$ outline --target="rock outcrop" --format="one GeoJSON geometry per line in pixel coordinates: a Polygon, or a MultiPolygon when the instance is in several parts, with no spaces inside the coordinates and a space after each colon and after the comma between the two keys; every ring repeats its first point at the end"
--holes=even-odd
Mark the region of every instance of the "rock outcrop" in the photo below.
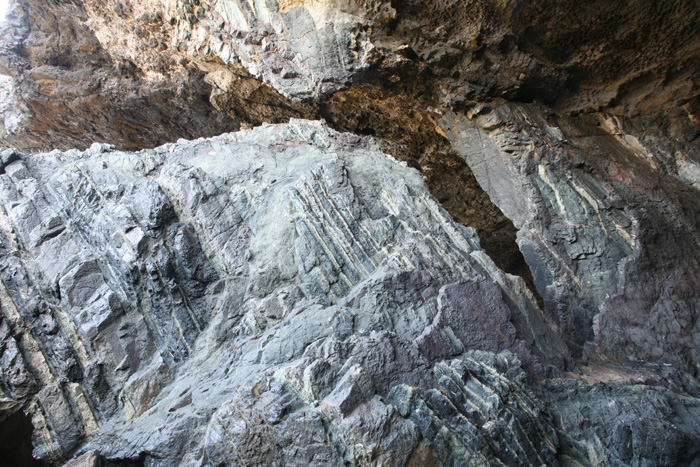
{"type": "MultiPolygon", "coordinates": [[[[568,351],[520,278],[502,273],[480,248],[474,230],[455,224],[428,192],[418,173],[379,153],[370,140],[331,131],[317,123],[299,121],[285,126],[265,126],[253,131],[169,145],[137,153],[123,153],[96,144],[89,151],[8,156],[1,180],[4,212],[3,302],[5,389],[31,410],[36,454],[55,461],[66,458],[87,440],[110,460],[148,458],[167,465],[167,458],[228,464],[309,462],[335,464],[379,457],[398,464],[416,449],[422,436],[416,425],[403,419],[388,397],[401,401],[410,396],[394,389],[403,383],[427,390],[440,384],[435,365],[471,349],[514,352],[535,375],[547,376],[572,366],[568,351]],[[376,445],[367,452],[350,440],[376,445]],[[229,447],[225,439],[241,440],[229,447]]],[[[476,451],[488,457],[485,444],[476,451]]]]}
{"type": "Polygon", "coordinates": [[[440,122],[457,149],[467,159],[481,185],[518,228],[518,244],[532,270],[537,290],[542,294],[545,309],[555,318],[571,348],[618,361],[631,357],[646,361],[663,361],[696,375],[700,369],[697,313],[700,295],[696,280],[700,275],[697,211],[700,207],[694,171],[700,156],[695,145],[685,146],[652,136],[638,138],[623,120],[599,114],[586,117],[542,117],[546,110],[535,105],[517,106],[506,104],[469,113],[471,117],[449,113],[440,122]]]}
{"type": "Polygon", "coordinates": [[[0,115],[3,120],[0,155],[0,445],[19,447],[0,456],[18,464],[81,465],[696,465],[700,460],[700,210],[699,87],[694,72],[700,65],[700,9],[695,2],[647,1],[581,4],[575,1],[313,0],[16,1],[0,31],[0,115]]]}
{"type": "MultiPolygon", "coordinates": [[[[503,273],[480,248],[475,231],[455,223],[430,194],[418,173],[381,153],[370,139],[334,132],[320,123],[297,121],[129,153],[96,144],[88,150],[26,155],[6,150],[1,197],[3,209],[3,389],[32,416],[35,455],[55,464],[94,449],[108,461],[144,461],[151,465],[302,465],[442,463],[554,465],[563,453],[584,461],[592,454],[566,446],[587,443],[595,424],[563,439],[553,413],[564,408],[532,393],[533,378],[562,378],[574,363],[555,323],[542,312],[521,278],[503,273]]],[[[649,423],[680,446],[698,441],[697,428],[671,425],[677,410],[697,411],[700,401],[677,388],[657,397],[651,388],[635,398],[664,397],[669,409],[649,423]]],[[[592,452],[613,459],[604,440],[592,452]]],[[[558,383],[557,391],[580,392],[580,386],[558,383]]],[[[618,456],[649,456],[649,452],[632,449],[618,456]]],[[[608,405],[599,402],[601,417],[608,405]]]]}

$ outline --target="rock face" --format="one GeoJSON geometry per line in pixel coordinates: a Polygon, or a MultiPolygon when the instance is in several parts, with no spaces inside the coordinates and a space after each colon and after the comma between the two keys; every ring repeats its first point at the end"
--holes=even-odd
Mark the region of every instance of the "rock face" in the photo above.
{"type": "Polygon", "coordinates": [[[700,209],[696,180],[685,167],[696,167],[700,156],[695,145],[682,146],[653,136],[637,139],[632,126],[625,128],[626,121],[600,115],[587,117],[542,119],[542,108],[504,104],[492,109],[484,108],[467,116],[449,113],[440,122],[457,149],[466,158],[480,184],[519,229],[518,242],[544,300],[544,307],[556,320],[572,348],[620,361],[630,356],[647,361],[662,361],[697,375],[699,368],[697,313],[699,300],[698,223],[696,214],[700,209]]]}
{"type": "MultiPolygon", "coordinates": [[[[698,84],[693,72],[700,64],[700,11],[694,2],[652,1],[596,2],[583,8],[578,1],[531,0],[525,1],[485,0],[459,2],[444,0],[415,0],[396,2],[377,0],[186,0],[136,2],[129,0],[52,2],[17,0],[2,27],[0,61],[2,72],[14,78],[1,86],[4,98],[4,143],[28,151],[89,146],[94,141],[109,142],[124,150],[151,147],[182,137],[210,136],[244,126],[283,121],[296,117],[344,120],[348,109],[326,102],[333,94],[351,87],[376,120],[383,113],[371,108],[377,92],[415,93],[418,88],[420,99],[412,99],[411,110],[416,116],[441,107],[456,111],[495,97],[548,103],[562,113],[600,110],[618,115],[655,117],[675,136],[697,133],[698,84]]],[[[370,121],[358,121],[351,130],[373,129],[370,121]]]]}
{"type": "Polygon", "coordinates": [[[20,447],[0,456],[17,464],[82,465],[695,465],[700,463],[700,229],[699,87],[694,72],[700,64],[700,10],[695,2],[467,1],[300,0],[16,1],[0,31],[0,115],[3,121],[2,143],[18,149],[0,149],[0,445],[20,447]]]}
{"type": "MultiPolygon", "coordinates": [[[[593,455],[613,459],[607,439],[587,450],[580,448],[598,428],[617,432],[627,425],[587,425],[565,435],[560,431],[573,416],[559,399],[582,391],[581,385],[557,383],[555,399],[536,395],[532,377],[561,378],[574,364],[558,328],[540,309],[521,278],[503,273],[480,248],[475,231],[455,223],[430,194],[418,173],[381,153],[371,139],[333,132],[318,122],[299,121],[128,153],[97,144],[87,150],[26,155],[5,150],[0,198],[3,208],[2,265],[3,391],[23,405],[33,421],[34,455],[54,464],[89,451],[108,461],[145,462],[149,465],[403,465],[420,462],[436,464],[552,465],[569,458],[591,463],[593,455]]],[[[662,397],[668,409],[628,436],[644,436],[649,429],[676,442],[668,451],[668,466],[700,438],[697,425],[671,425],[679,409],[697,413],[700,401],[683,386],[628,394],[633,402],[662,397]]],[[[615,456],[649,457],[652,452],[633,446],[615,456]]],[[[610,409],[594,394],[594,410],[602,416],[610,409]]]]}
{"type": "Polygon", "coordinates": [[[192,68],[181,67],[174,59],[160,65],[161,74],[139,70],[133,64],[109,55],[90,28],[87,13],[80,3],[48,4],[44,2],[26,2],[16,6],[9,18],[2,23],[3,74],[10,74],[14,80],[2,84],[3,94],[14,99],[5,98],[4,127],[4,141],[9,145],[33,151],[64,147],[84,146],[86,133],[95,141],[130,141],[126,145],[133,149],[168,140],[173,136],[215,135],[237,124],[224,114],[215,114],[207,101],[211,87],[202,81],[202,73],[192,68]]]}
{"type": "Polygon", "coordinates": [[[90,444],[109,459],[137,459],[144,455],[166,466],[168,458],[215,463],[358,463],[364,458],[407,459],[424,435],[386,399],[397,385],[408,384],[426,390],[440,384],[432,367],[469,349],[513,352],[536,374],[544,376],[571,366],[568,351],[519,278],[502,273],[481,249],[474,231],[454,223],[429,193],[416,171],[400,165],[374,148],[370,140],[333,132],[317,123],[299,121],[285,126],[264,126],[255,131],[175,144],[137,153],[123,153],[95,144],[89,151],[7,156],[2,179],[2,204],[5,210],[2,272],[6,298],[3,302],[5,387],[10,395],[29,407],[35,428],[35,453],[46,459],[63,460],[90,436],[90,444]],[[225,439],[241,439],[244,447],[227,446],[225,439]],[[352,439],[369,445],[360,449],[352,439]]]}

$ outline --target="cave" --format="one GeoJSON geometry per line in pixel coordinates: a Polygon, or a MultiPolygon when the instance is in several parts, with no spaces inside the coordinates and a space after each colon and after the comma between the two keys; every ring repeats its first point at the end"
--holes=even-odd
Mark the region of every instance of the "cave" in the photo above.
{"type": "Polygon", "coordinates": [[[13,411],[0,422],[0,457],[9,465],[65,465],[70,467],[256,465],[380,466],[495,465],[696,465],[700,460],[700,87],[700,7],[693,1],[453,0],[144,0],[11,1],[0,25],[0,395],[13,411]]]}

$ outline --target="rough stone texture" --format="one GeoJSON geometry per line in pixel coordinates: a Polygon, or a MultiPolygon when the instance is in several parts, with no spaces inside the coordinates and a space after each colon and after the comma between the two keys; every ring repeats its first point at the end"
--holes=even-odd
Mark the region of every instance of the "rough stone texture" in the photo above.
{"type": "Polygon", "coordinates": [[[588,358],[622,361],[630,357],[645,361],[669,363],[697,375],[700,368],[698,315],[700,264],[697,212],[700,208],[694,173],[700,161],[697,145],[674,142],[653,136],[639,137],[639,130],[621,120],[602,114],[544,119],[542,107],[503,104],[493,108],[483,107],[466,115],[448,114],[440,121],[458,152],[462,153],[482,186],[518,229],[518,244],[533,273],[536,287],[544,299],[544,309],[555,319],[572,349],[584,350],[588,358]]]}
{"type": "Polygon", "coordinates": [[[101,467],[104,465],[101,457],[98,451],[93,450],[85,453],[77,458],[70,461],[65,464],[66,467],[101,467]]]}
{"type": "Polygon", "coordinates": [[[482,352],[468,352],[462,359],[438,363],[434,370],[438,384],[436,388],[421,390],[402,385],[396,387],[390,397],[402,414],[418,426],[426,440],[433,446],[442,465],[558,465],[556,454],[558,439],[551,418],[539,401],[533,398],[526,389],[500,372],[509,372],[517,379],[517,365],[509,354],[496,355],[482,352]]]}
{"type": "Polygon", "coordinates": [[[694,3],[670,1],[626,1],[611,3],[597,1],[583,5],[574,1],[533,0],[529,1],[488,0],[460,2],[445,0],[410,0],[391,3],[396,10],[396,19],[388,30],[381,30],[374,42],[428,66],[432,74],[438,76],[446,100],[451,106],[492,95],[523,101],[537,100],[555,106],[561,111],[602,110],[635,115],[656,113],[664,109],[666,117],[679,123],[686,118],[686,111],[698,107],[698,79],[691,76],[698,65],[698,17],[700,11],[694,3]],[[653,32],[651,37],[641,31],[653,32]]]}
{"type": "MultiPolygon", "coordinates": [[[[0,109],[5,120],[4,144],[33,151],[55,147],[86,147],[94,140],[116,144],[121,149],[148,148],[179,137],[208,136],[243,126],[330,114],[342,120],[345,112],[333,106],[326,109],[298,102],[319,102],[354,84],[371,82],[374,91],[420,88],[423,99],[410,107],[411,112],[429,114],[436,108],[460,110],[496,97],[549,103],[563,113],[601,110],[618,115],[655,117],[673,136],[697,132],[697,119],[699,90],[693,71],[700,66],[699,10],[694,2],[654,1],[595,2],[582,8],[577,1],[433,0],[173,0],[168,2],[119,0],[46,3],[36,0],[18,0],[3,29],[0,51],[3,73],[11,75],[14,82],[0,84],[1,94],[15,96],[0,109]]],[[[365,106],[371,107],[373,92],[358,88],[365,106]]],[[[367,129],[367,123],[360,121],[354,130],[367,129]]]]}
{"type": "MultiPolygon", "coordinates": [[[[578,2],[547,1],[507,2],[492,0],[457,2],[440,0],[404,1],[208,1],[137,2],[108,0],[52,3],[20,0],[3,29],[0,62],[13,79],[0,82],[4,99],[5,144],[29,151],[88,147],[94,140],[114,144],[120,149],[138,149],[185,137],[208,136],[266,122],[283,122],[292,117],[325,118],[334,129],[378,136],[385,151],[423,171],[431,191],[460,223],[478,228],[483,247],[502,269],[522,276],[536,294],[531,274],[514,240],[516,229],[489,200],[436,125],[444,112],[463,112],[499,95],[519,101],[543,100],[563,115],[602,110],[611,115],[644,116],[639,134],[646,134],[649,122],[656,135],[690,140],[698,134],[698,88],[690,71],[698,68],[698,10],[692,2],[628,2],[581,7],[578,2]],[[637,31],[654,31],[651,40],[637,31]]],[[[679,161],[678,172],[694,178],[694,165],[679,161]]]]}
{"type": "Polygon", "coordinates": [[[3,313],[3,387],[33,417],[35,454],[55,464],[79,450],[98,449],[106,459],[148,459],[152,466],[191,462],[324,464],[373,462],[402,464],[420,443],[420,431],[383,400],[398,383],[427,388],[437,385],[433,365],[471,349],[515,352],[535,375],[559,375],[571,366],[568,351],[520,278],[502,273],[480,248],[474,230],[457,225],[430,195],[418,173],[381,154],[371,140],[334,132],[318,123],[301,121],[126,154],[96,143],[87,151],[54,152],[29,156],[14,153],[1,176],[3,313]],[[232,449],[223,439],[248,439],[232,449]]]}
{"type": "Polygon", "coordinates": [[[699,412],[697,380],[681,374],[668,365],[637,364],[607,364],[583,369],[588,384],[567,380],[550,380],[546,385],[537,389],[539,395],[556,421],[561,442],[560,457],[564,464],[585,463],[604,465],[630,465],[651,466],[696,465],[699,454],[700,426],[697,421],[699,412]]]}
{"type": "Polygon", "coordinates": [[[429,193],[419,173],[381,153],[373,139],[333,132],[320,122],[298,121],[129,153],[96,143],[88,150],[27,155],[5,150],[0,185],[2,241],[1,273],[2,391],[31,418],[34,455],[52,465],[104,465],[128,463],[158,466],[185,465],[607,465],[697,463],[700,407],[697,379],[672,367],[622,363],[575,368],[559,327],[542,312],[521,278],[504,274],[480,248],[475,230],[456,224],[429,193]],[[662,451],[649,439],[664,440],[662,451]]]}
{"type": "Polygon", "coordinates": [[[242,67],[226,67],[218,61],[205,67],[197,67],[186,57],[167,47],[174,27],[164,20],[165,10],[162,4],[111,2],[64,2],[22,1],[14,4],[8,17],[0,26],[2,37],[0,41],[0,71],[13,79],[4,78],[0,86],[0,95],[4,96],[1,112],[4,120],[3,143],[28,151],[47,151],[54,148],[85,148],[95,141],[117,143],[121,148],[132,150],[155,146],[182,137],[212,136],[248,125],[305,115],[270,88],[262,86],[242,67]],[[236,88],[224,98],[215,92],[220,86],[236,88]],[[238,109],[227,112],[220,111],[222,103],[238,109]],[[224,77],[213,73],[220,69],[228,70],[224,77]]]}
{"type": "Polygon", "coordinates": [[[218,0],[19,2],[1,28],[0,54],[3,143],[21,148],[0,150],[0,368],[0,387],[9,404],[0,431],[26,448],[32,428],[35,455],[51,463],[190,465],[697,465],[700,282],[698,110],[699,10],[695,2],[454,1],[448,0],[218,0]],[[203,137],[293,117],[324,118],[332,128],[377,139],[332,132],[324,124],[302,121],[127,153],[182,138],[203,137]],[[57,147],[67,151],[27,155],[57,147]]]}

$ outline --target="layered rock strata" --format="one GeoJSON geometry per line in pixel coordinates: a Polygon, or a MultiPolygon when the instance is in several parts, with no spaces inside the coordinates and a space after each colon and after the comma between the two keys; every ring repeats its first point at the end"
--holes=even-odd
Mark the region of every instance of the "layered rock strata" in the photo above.
{"type": "Polygon", "coordinates": [[[696,145],[687,145],[651,134],[638,138],[638,129],[624,120],[601,114],[566,118],[553,115],[545,119],[546,109],[535,105],[504,105],[476,108],[467,115],[447,114],[439,122],[459,153],[463,154],[481,185],[518,229],[518,243],[534,275],[535,283],[544,300],[544,308],[554,317],[574,353],[586,352],[588,358],[622,361],[628,358],[668,363],[697,376],[700,366],[697,343],[700,332],[698,325],[700,261],[697,213],[700,209],[696,172],[700,158],[696,145]]]}
{"type": "MultiPolygon", "coordinates": [[[[553,465],[566,457],[586,461],[592,454],[584,449],[593,426],[563,436],[560,424],[571,423],[561,402],[534,393],[530,374],[560,380],[573,363],[556,327],[539,308],[521,279],[501,272],[481,249],[474,230],[455,223],[431,196],[419,174],[379,152],[371,139],[336,133],[319,123],[301,121],[129,153],[96,144],[90,150],[27,155],[3,152],[2,194],[3,218],[2,280],[3,392],[23,405],[33,421],[35,455],[57,465],[76,453],[98,451],[105,460],[143,462],[148,465],[349,464],[405,465],[414,462],[440,463],[553,465]]],[[[664,396],[673,409],[655,417],[656,428],[682,445],[699,439],[694,425],[670,426],[677,410],[697,411],[698,403],[686,381],[656,397],[654,388],[627,396],[635,400],[664,396]]],[[[573,381],[556,385],[557,394],[582,391],[573,381]]],[[[609,457],[610,440],[601,440],[591,451],[609,457]]],[[[633,449],[623,455],[648,456],[633,449]]]]}
{"type": "Polygon", "coordinates": [[[54,463],[65,459],[91,437],[90,445],[111,459],[137,459],[143,456],[167,466],[173,456],[187,462],[224,456],[223,463],[274,462],[357,462],[366,455],[340,440],[356,436],[382,444],[381,432],[391,436],[383,456],[409,455],[422,437],[414,425],[401,419],[385,399],[398,383],[427,389],[439,383],[431,368],[438,362],[461,354],[467,349],[514,352],[532,371],[543,376],[570,367],[568,351],[519,278],[502,273],[480,248],[474,231],[454,223],[428,192],[419,175],[377,151],[369,140],[332,132],[320,124],[300,121],[286,126],[265,126],[250,132],[180,143],[138,153],[122,153],[97,144],[85,152],[53,152],[29,157],[6,150],[2,178],[3,232],[3,386],[8,395],[22,403],[33,418],[35,454],[54,463]],[[380,406],[377,433],[365,431],[360,420],[345,420],[365,403],[370,419],[380,406]],[[276,435],[298,440],[285,451],[276,447],[290,444],[259,432],[285,420],[276,435]],[[241,451],[221,443],[231,436],[250,437],[251,446],[241,451]],[[267,410],[279,410],[277,422],[263,422],[267,410]]]}
{"type": "Polygon", "coordinates": [[[0,363],[0,435],[7,446],[23,446],[2,458],[28,463],[30,430],[36,456],[55,466],[75,457],[74,464],[205,465],[695,465],[699,457],[700,240],[698,236],[700,169],[697,68],[700,9],[692,2],[619,2],[612,4],[554,1],[176,0],[168,2],[16,1],[0,38],[2,142],[20,149],[0,151],[0,363]],[[221,133],[292,118],[325,119],[326,123],[304,120],[237,133],[221,133]],[[212,137],[157,146],[180,138],[212,137]]]}

